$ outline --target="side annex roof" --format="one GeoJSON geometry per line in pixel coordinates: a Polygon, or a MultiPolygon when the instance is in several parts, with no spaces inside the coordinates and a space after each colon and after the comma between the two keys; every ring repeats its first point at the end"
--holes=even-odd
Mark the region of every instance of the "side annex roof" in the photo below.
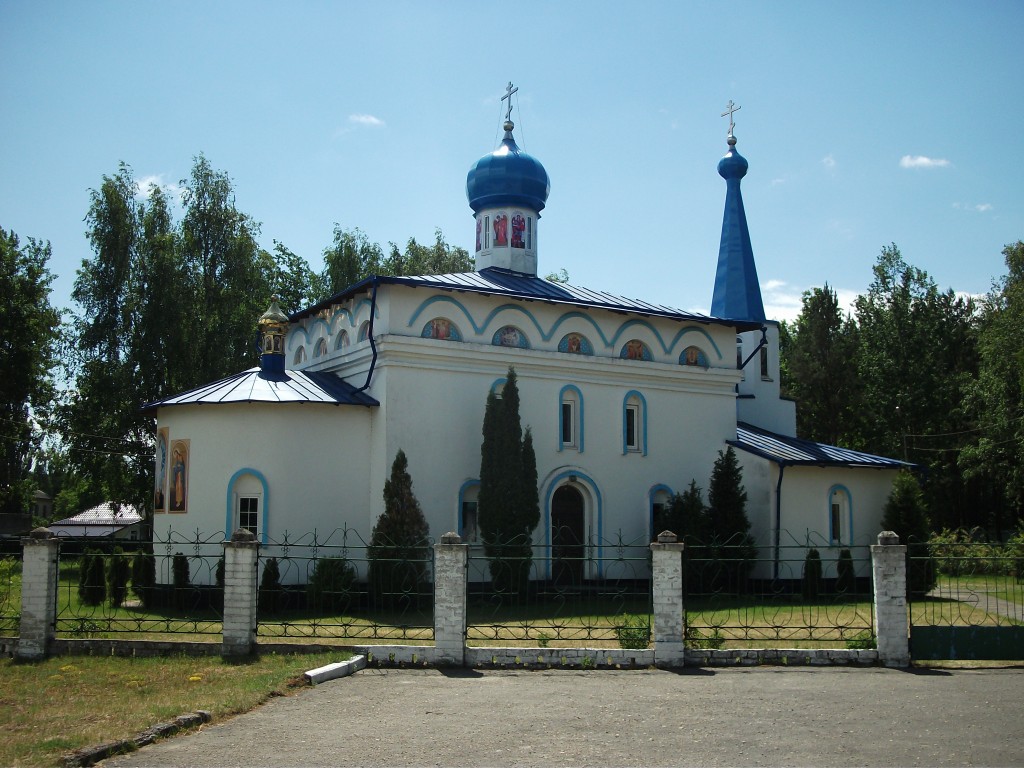
{"type": "Polygon", "coordinates": [[[836,466],[887,469],[913,469],[918,466],[908,462],[788,436],[780,435],[740,421],[737,425],[737,439],[726,441],[729,445],[785,466],[836,466]]]}

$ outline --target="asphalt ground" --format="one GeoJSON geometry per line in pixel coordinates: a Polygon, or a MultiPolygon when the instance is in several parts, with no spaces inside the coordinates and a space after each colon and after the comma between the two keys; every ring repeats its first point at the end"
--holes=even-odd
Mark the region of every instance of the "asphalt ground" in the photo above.
{"type": "Polygon", "coordinates": [[[1024,669],[902,671],[880,668],[751,668],[615,671],[367,670],[271,701],[250,713],[103,762],[104,766],[655,766],[977,766],[1024,766],[1024,669]]]}

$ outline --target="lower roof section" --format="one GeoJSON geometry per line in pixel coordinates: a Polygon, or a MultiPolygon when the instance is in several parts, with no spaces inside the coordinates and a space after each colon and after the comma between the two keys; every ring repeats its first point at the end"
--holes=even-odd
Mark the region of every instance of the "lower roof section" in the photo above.
{"type": "Polygon", "coordinates": [[[737,448],[785,466],[803,465],[808,466],[839,466],[886,469],[913,469],[916,465],[899,460],[774,433],[740,421],[737,425],[737,438],[726,442],[737,448]]]}
{"type": "Polygon", "coordinates": [[[332,373],[289,370],[280,372],[268,372],[255,367],[212,383],[169,397],[146,404],[142,407],[144,413],[155,412],[156,408],[183,405],[218,404],[231,403],[307,403],[337,405],[380,406],[378,401],[332,373]]]}

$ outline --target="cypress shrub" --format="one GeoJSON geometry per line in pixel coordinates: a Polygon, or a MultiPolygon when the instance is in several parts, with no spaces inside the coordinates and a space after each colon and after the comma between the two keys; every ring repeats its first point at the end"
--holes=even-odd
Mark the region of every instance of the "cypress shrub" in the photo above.
{"type": "Polygon", "coordinates": [[[271,557],[265,563],[258,590],[258,609],[261,614],[274,614],[279,610],[281,603],[281,589],[279,564],[275,557],[271,557]]]}
{"type": "Polygon", "coordinates": [[[79,584],[79,596],[83,604],[91,606],[99,606],[105,601],[107,592],[106,583],[105,564],[103,554],[94,550],[86,550],[80,559],[79,584]]]}
{"type": "Polygon", "coordinates": [[[822,571],[822,564],[820,554],[817,549],[811,548],[808,552],[805,559],[802,586],[802,594],[805,599],[810,600],[817,599],[821,591],[822,571]]]}
{"type": "Polygon", "coordinates": [[[117,608],[123,604],[127,595],[131,567],[131,563],[122,548],[119,546],[114,548],[112,555],[108,558],[106,575],[108,596],[111,607],[117,608]]]}
{"type": "Polygon", "coordinates": [[[144,608],[152,608],[155,602],[156,564],[154,555],[144,550],[136,553],[132,559],[131,566],[131,575],[132,591],[144,608]]]}
{"type": "Polygon", "coordinates": [[[323,614],[335,614],[344,612],[351,602],[352,590],[356,576],[355,568],[345,558],[322,558],[317,560],[313,573],[307,586],[307,596],[310,609],[323,614]]]}
{"type": "Polygon", "coordinates": [[[852,596],[855,591],[856,587],[853,558],[849,549],[842,549],[839,554],[837,565],[837,575],[836,590],[839,594],[843,594],[852,596]]]}
{"type": "Polygon", "coordinates": [[[182,552],[176,552],[172,559],[172,581],[174,589],[174,603],[176,607],[180,609],[184,607],[186,603],[186,590],[190,585],[190,567],[188,559],[182,552]]]}

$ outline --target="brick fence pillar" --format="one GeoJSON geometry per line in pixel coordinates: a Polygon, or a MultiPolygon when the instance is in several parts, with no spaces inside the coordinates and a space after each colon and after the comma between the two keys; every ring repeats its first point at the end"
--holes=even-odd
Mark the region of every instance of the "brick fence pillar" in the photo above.
{"type": "Polygon", "coordinates": [[[906,667],[910,664],[906,570],[907,566],[907,546],[899,544],[899,536],[891,531],[883,531],[878,536],[878,544],[871,546],[874,599],[874,627],[879,658],[887,667],[906,667]]]}
{"type": "Polygon", "coordinates": [[[434,545],[434,639],[440,663],[460,666],[464,665],[467,600],[467,569],[468,545],[462,543],[458,534],[451,532],[443,535],[439,543],[434,545]]]}
{"type": "Polygon", "coordinates": [[[222,655],[226,657],[248,656],[254,652],[256,641],[257,569],[258,542],[251,531],[239,529],[234,532],[230,541],[223,542],[225,559],[224,582],[224,600],[222,640],[222,655]]]}
{"type": "Polygon", "coordinates": [[[59,541],[48,528],[38,528],[22,539],[23,553],[21,612],[17,657],[24,659],[41,659],[47,656],[49,645],[55,633],[59,541]]]}
{"type": "Polygon", "coordinates": [[[655,665],[661,667],[683,666],[684,661],[684,615],[682,554],[684,546],[672,532],[664,531],[658,535],[658,540],[650,545],[652,553],[652,580],[655,665]]]}

